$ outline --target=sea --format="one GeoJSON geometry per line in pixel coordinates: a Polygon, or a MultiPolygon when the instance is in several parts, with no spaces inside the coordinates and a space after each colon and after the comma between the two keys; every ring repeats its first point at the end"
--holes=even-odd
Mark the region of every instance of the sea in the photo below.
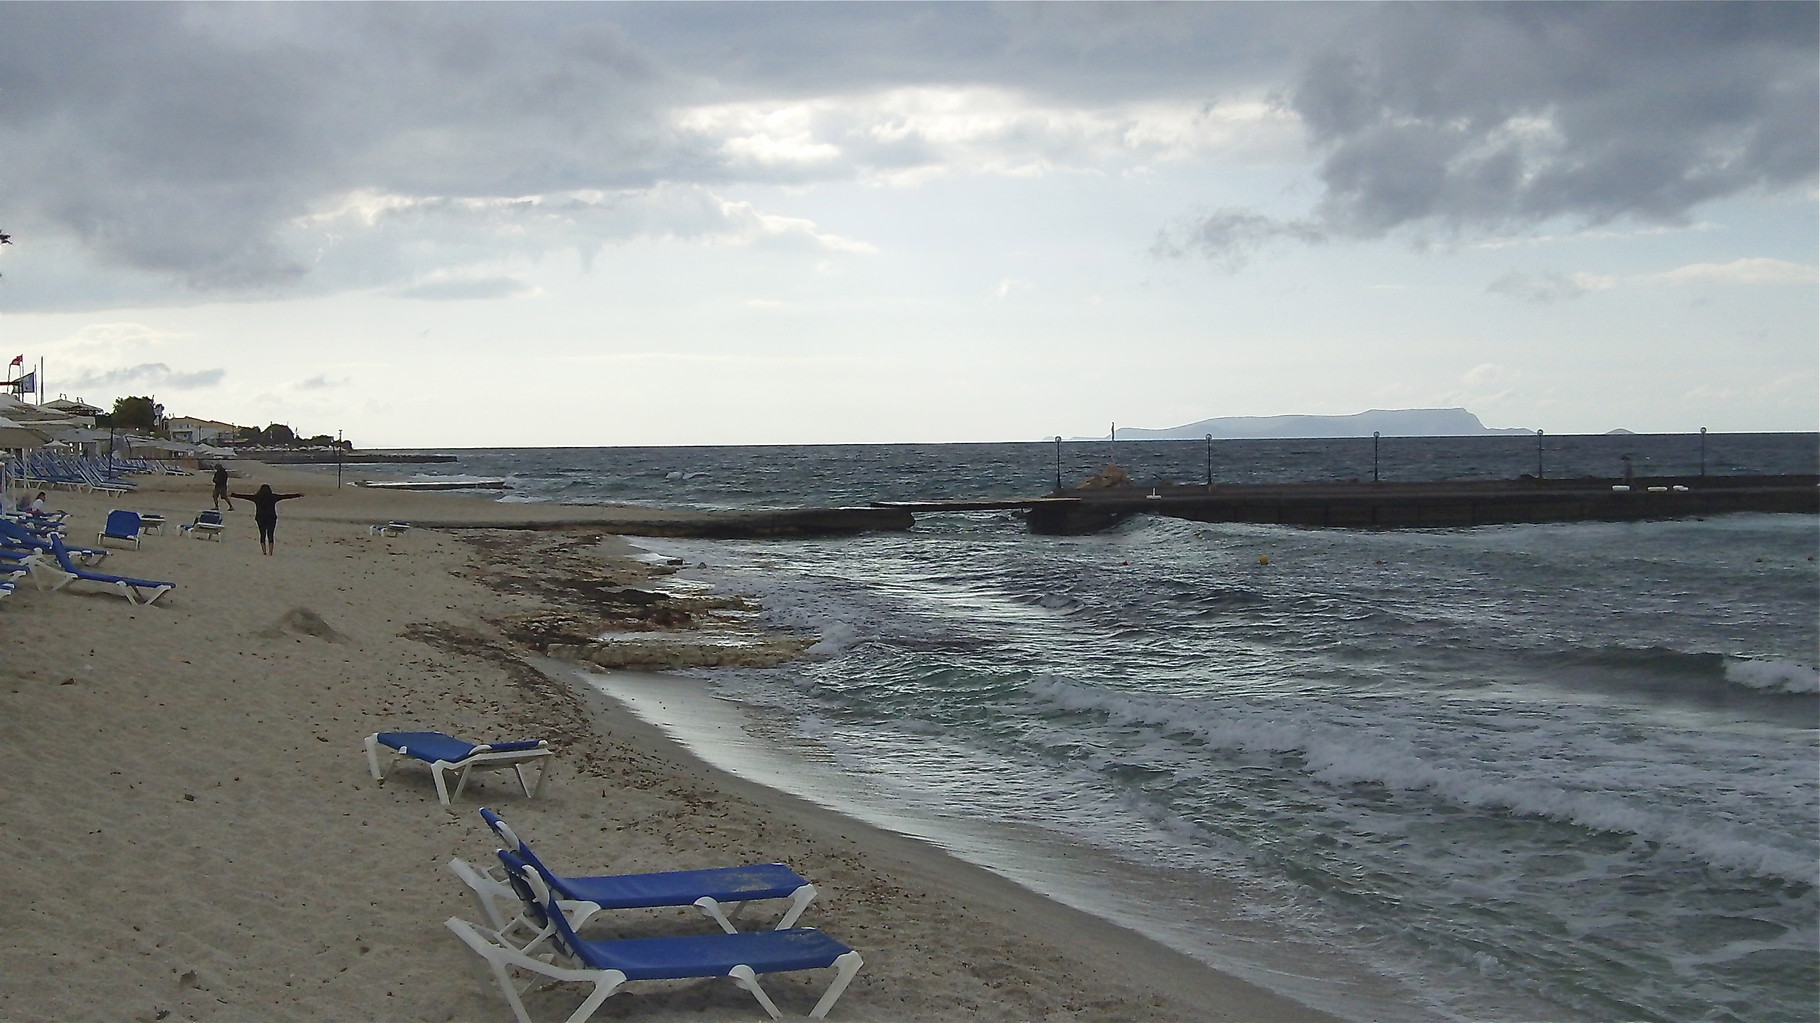
{"type": "MultiPolygon", "coordinates": [[[[681,568],[674,584],[749,595],[763,624],[815,636],[809,657],[777,668],[695,670],[661,685],[623,675],[589,678],[722,766],[939,847],[1048,896],[1142,932],[1207,963],[1351,1020],[1813,1022],[1820,1013],[1820,519],[1810,515],[1736,514],[1678,521],[1536,524],[1384,531],[1196,523],[1143,515],[1097,536],[1040,536],[1003,511],[920,515],[910,532],[777,541],[636,540],[681,568]]],[[[1118,463],[1138,484],[1477,479],[1724,475],[1820,472],[1820,439],[1813,434],[1693,434],[882,445],[460,449],[418,479],[505,479],[506,489],[472,491],[501,501],[736,509],[1043,495],[1118,463]]]]}

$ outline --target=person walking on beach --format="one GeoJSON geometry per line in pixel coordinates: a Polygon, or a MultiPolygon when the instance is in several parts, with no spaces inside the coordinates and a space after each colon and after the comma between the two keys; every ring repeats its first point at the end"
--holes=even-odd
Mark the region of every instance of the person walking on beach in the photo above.
{"type": "Polygon", "coordinates": [[[229,490],[229,475],[224,466],[218,463],[213,473],[213,492],[214,508],[219,509],[223,500],[227,501],[228,510],[232,511],[233,507],[229,490]]]}
{"type": "Polygon", "coordinates": [[[277,518],[277,503],[283,500],[305,496],[299,493],[276,494],[268,484],[264,484],[253,494],[234,493],[230,496],[253,502],[255,509],[255,520],[258,530],[262,554],[270,556],[274,553],[275,543],[274,535],[277,518]]]}

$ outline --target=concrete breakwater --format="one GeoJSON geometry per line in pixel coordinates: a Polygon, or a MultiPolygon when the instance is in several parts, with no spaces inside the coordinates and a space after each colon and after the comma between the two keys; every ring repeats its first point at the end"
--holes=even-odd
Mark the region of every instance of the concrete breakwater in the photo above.
{"type": "Polygon", "coordinates": [[[1041,497],[875,503],[871,506],[707,511],[599,506],[550,507],[522,504],[509,506],[511,513],[441,518],[427,508],[413,523],[423,527],[555,530],[582,528],[623,535],[735,539],[785,539],[913,529],[917,515],[1000,510],[1018,515],[1033,533],[1058,535],[1085,534],[1107,529],[1135,515],[1151,514],[1205,522],[1240,522],[1369,529],[1457,527],[1520,522],[1611,521],[1683,518],[1735,512],[1820,513],[1820,476],[1794,476],[1674,477],[1636,478],[1628,484],[1600,479],[1484,481],[1376,484],[1365,482],[1112,488],[1070,491],[1041,497]]]}
{"type": "Polygon", "coordinates": [[[1156,514],[1197,521],[1271,523],[1314,527],[1383,528],[1453,527],[1525,522],[1605,521],[1666,519],[1751,511],[1813,514],[1820,511],[1820,476],[1679,477],[1636,478],[1628,482],[1600,479],[1395,483],[1331,483],[1182,487],[1143,491],[1133,488],[1068,493],[1028,504],[1028,524],[1033,533],[1074,534],[1096,532],[1138,514],[1156,514]]]}

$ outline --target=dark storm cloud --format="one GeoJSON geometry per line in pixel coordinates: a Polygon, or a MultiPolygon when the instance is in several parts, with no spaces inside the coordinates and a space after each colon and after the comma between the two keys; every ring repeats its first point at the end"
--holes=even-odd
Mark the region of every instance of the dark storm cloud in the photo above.
{"type": "MultiPolygon", "coordinates": [[[[1320,157],[1321,199],[1294,222],[1229,209],[1186,220],[1159,240],[1158,252],[1206,253],[1233,264],[1273,243],[1384,235],[1410,226],[1443,234],[1493,230],[1554,218],[1675,220],[1710,199],[1811,180],[1815,164],[1815,8],[1810,4],[1410,4],[60,4],[0,3],[0,201],[18,260],[80,257],[208,295],[258,296],[398,284],[446,271],[500,240],[475,233],[463,246],[447,202],[838,179],[935,165],[941,149],[914,131],[882,133],[851,109],[820,113],[811,140],[834,154],[824,160],[757,160],[726,144],[739,119],[693,123],[678,113],[713,105],[863,96],[898,87],[995,88],[1039,104],[1087,109],[1142,99],[1192,106],[1273,92],[1303,121],[1320,157]],[[396,214],[383,238],[351,220],[312,219],[327,201],[354,193],[413,198],[427,238],[403,239],[396,214]]],[[[511,244],[588,248],[654,229],[633,218],[594,215],[511,244]]],[[[994,136],[991,145],[1060,167],[1092,165],[1087,143],[1040,131],[994,136]]],[[[47,267],[45,306],[79,302],[73,269],[47,267]]],[[[16,298],[33,290],[11,263],[7,278],[16,298]]],[[[150,288],[99,281],[93,295],[150,288]]]]}
{"type": "Polygon", "coordinates": [[[509,195],[542,189],[648,183],[690,156],[685,145],[655,137],[644,89],[653,75],[609,26],[579,26],[553,37],[499,30],[500,8],[453,9],[421,6],[253,5],[7,5],[0,7],[0,136],[6,155],[0,185],[19,234],[31,227],[72,232],[92,251],[127,267],[158,271],[202,292],[280,289],[310,273],[312,254],[286,242],[287,226],[325,196],[356,189],[456,195],[509,195]]]}
{"type": "Polygon", "coordinates": [[[1421,4],[1374,7],[1347,40],[1316,53],[1283,95],[1322,157],[1318,172],[1323,196],[1306,221],[1255,220],[1238,235],[1223,227],[1249,212],[1224,210],[1163,233],[1161,252],[1199,251],[1230,262],[1274,238],[1378,238],[1402,229],[1446,238],[1525,228],[1556,218],[1591,226],[1623,218],[1652,223],[1684,223],[1701,203],[1736,195],[1812,186],[1818,161],[1816,6],[1808,3],[1421,4]]]}
{"type": "Polygon", "coordinates": [[[721,150],[722,139],[678,128],[671,113],[694,104],[836,95],[904,85],[1003,85],[1034,95],[1094,101],[1179,92],[1185,80],[1202,99],[1256,76],[1285,52],[1276,42],[1298,17],[1273,5],[695,4],[11,4],[0,5],[0,193],[21,242],[66,233],[106,263],[158,274],[198,292],[281,293],[316,275],[322,247],[296,238],[295,221],[325,197],[361,189],[415,196],[504,197],[576,190],[851,177],[858,166],[912,167],[937,159],[915,136],[888,143],[825,125],[851,152],[823,167],[740,162],[721,150]]]}

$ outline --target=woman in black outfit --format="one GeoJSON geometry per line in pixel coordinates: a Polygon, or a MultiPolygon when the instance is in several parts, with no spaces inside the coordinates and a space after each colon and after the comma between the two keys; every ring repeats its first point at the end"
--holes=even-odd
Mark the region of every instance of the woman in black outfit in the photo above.
{"type": "Polygon", "coordinates": [[[302,497],[301,493],[278,494],[273,492],[269,484],[264,484],[253,494],[234,493],[230,496],[252,502],[255,507],[255,521],[258,528],[262,554],[273,555],[275,545],[274,534],[277,517],[277,505],[279,501],[302,497]]]}

